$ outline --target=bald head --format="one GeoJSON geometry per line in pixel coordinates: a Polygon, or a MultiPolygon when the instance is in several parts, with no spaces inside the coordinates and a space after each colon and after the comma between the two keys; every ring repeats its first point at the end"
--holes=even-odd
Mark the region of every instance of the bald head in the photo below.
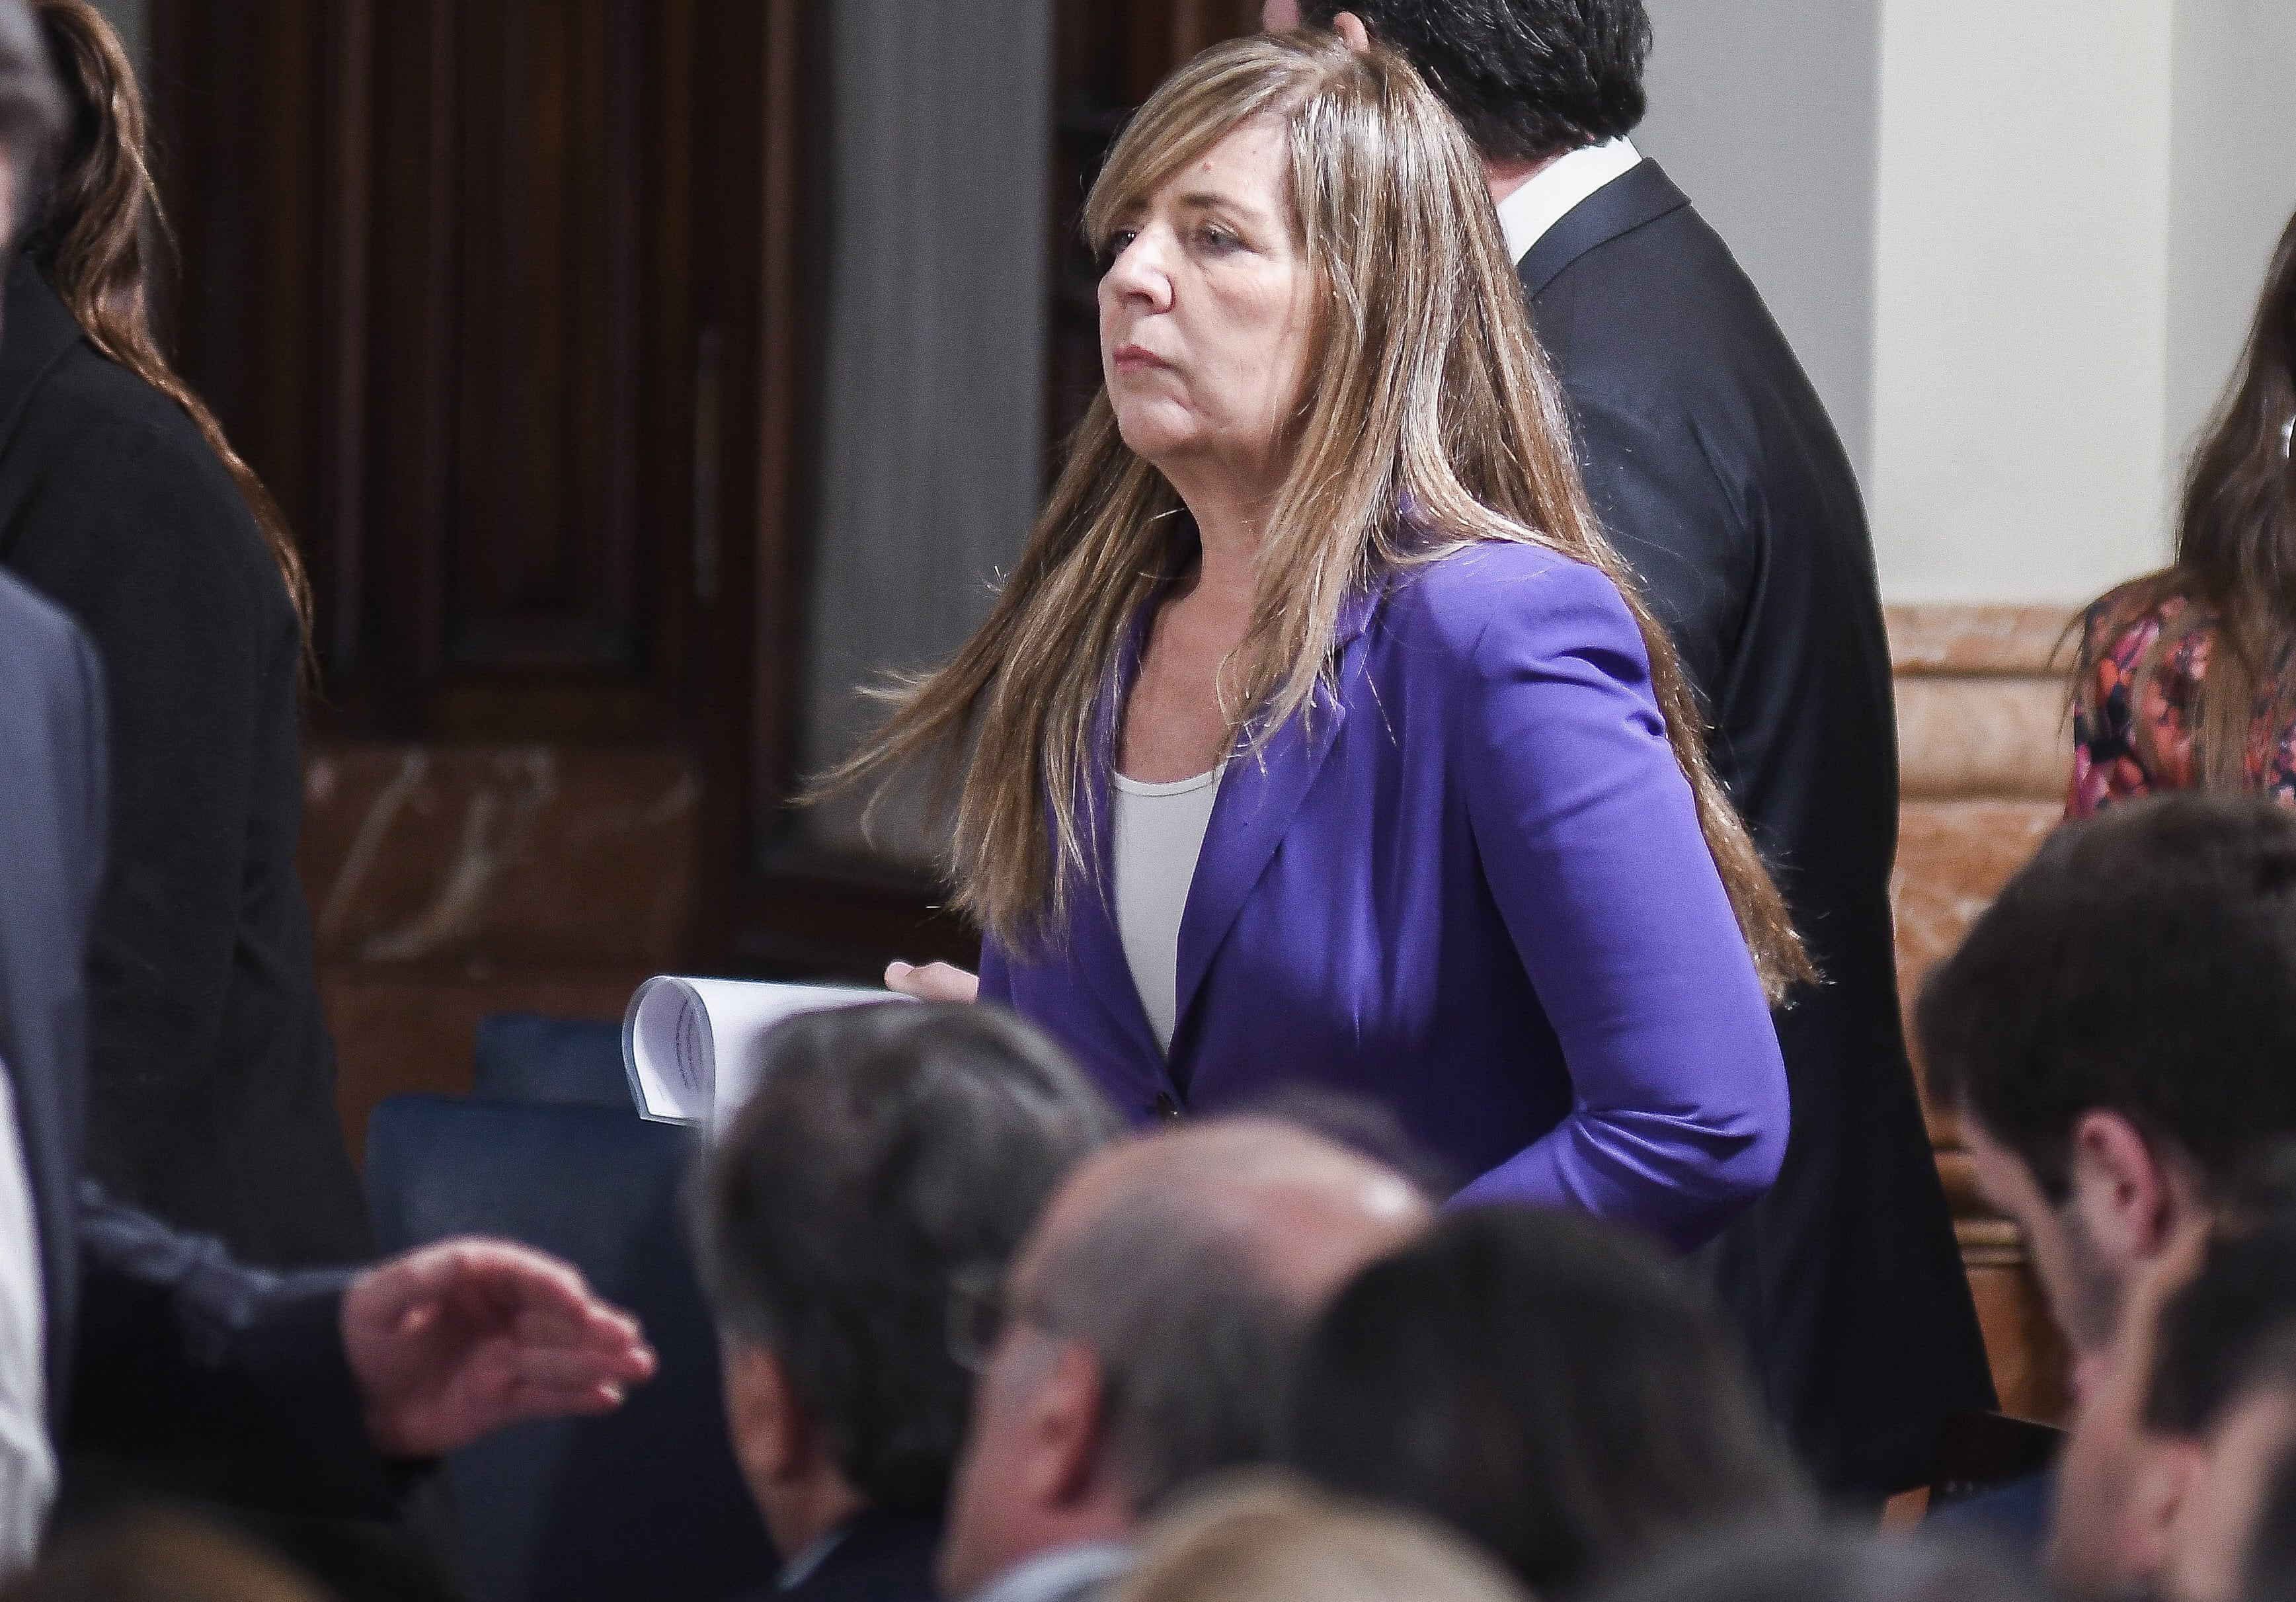
{"type": "Polygon", "coordinates": [[[1430,1215],[1426,1200],[1394,1171],[1298,1128],[1271,1121],[1241,1119],[1193,1125],[1119,1146],[1084,1164],[1054,1195],[1013,1276],[1016,1311],[1048,1330],[1091,1347],[1106,1377],[1108,1440],[1116,1468],[1141,1513],[1201,1475],[1273,1456],[1287,1369],[1313,1319],[1359,1267],[1418,1232],[1430,1215]]]}
{"type": "Polygon", "coordinates": [[[1021,1260],[1018,1286],[1023,1297],[1044,1293],[1064,1301],[1063,1286],[1131,1272],[1146,1258],[1166,1261],[1177,1269],[1199,1254],[1230,1257],[1258,1290],[1311,1317],[1360,1266],[1418,1231],[1430,1215],[1427,1201],[1408,1181],[1386,1166],[1287,1122],[1240,1117],[1192,1126],[1119,1146],[1081,1166],[1054,1198],[1021,1260]]]}

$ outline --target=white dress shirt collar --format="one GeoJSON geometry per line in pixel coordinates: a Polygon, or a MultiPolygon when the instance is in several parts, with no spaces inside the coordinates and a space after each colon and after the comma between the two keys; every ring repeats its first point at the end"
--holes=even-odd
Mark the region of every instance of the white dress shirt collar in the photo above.
{"type": "Polygon", "coordinates": [[[1518,265],[1544,234],[1580,203],[1639,163],[1643,158],[1628,138],[1620,136],[1596,144],[1583,146],[1559,157],[1509,194],[1496,208],[1511,259],[1518,265]]]}
{"type": "Polygon", "coordinates": [[[1087,1543],[1054,1549],[1018,1561],[992,1579],[975,1593],[972,1602],[1068,1602],[1103,1592],[1126,1573],[1137,1559],[1132,1548],[1119,1543],[1087,1543]]]}
{"type": "Polygon", "coordinates": [[[37,1217],[20,1133],[13,1086],[4,1062],[0,1062],[0,1580],[10,1578],[31,1565],[56,1487],[57,1471],[46,1420],[45,1302],[37,1217]]]}

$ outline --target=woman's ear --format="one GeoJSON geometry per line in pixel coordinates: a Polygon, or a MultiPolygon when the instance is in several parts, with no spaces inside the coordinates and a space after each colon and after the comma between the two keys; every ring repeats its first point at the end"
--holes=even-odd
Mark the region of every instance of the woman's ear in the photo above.
{"type": "Polygon", "coordinates": [[[1333,29],[1351,51],[1360,53],[1369,51],[1370,42],[1367,29],[1360,18],[1351,12],[1341,11],[1333,17],[1333,29]]]}

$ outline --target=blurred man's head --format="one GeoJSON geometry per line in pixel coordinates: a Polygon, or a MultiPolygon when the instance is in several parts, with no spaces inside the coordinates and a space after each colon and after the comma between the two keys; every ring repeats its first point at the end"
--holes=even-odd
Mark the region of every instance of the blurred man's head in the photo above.
{"type": "Polygon", "coordinates": [[[1139,1520],[1183,1487],[1216,1470],[1269,1460],[1282,1424],[1286,1377],[1300,1336],[1326,1299],[1360,1266],[1425,1225],[1425,1199],[1393,1171],[1321,1138],[1274,1121],[1239,1118],[1177,1130],[1120,1146],[1089,1162],[1062,1186],[1023,1248],[1005,1286],[1001,1328],[986,1356],[942,1558],[943,1594],[960,1598],[1018,1562],[1063,1548],[1128,1539],[1139,1520]]]}
{"type": "Polygon", "coordinates": [[[0,0],[0,226],[5,226],[5,240],[0,240],[0,266],[12,259],[13,245],[22,234],[25,216],[37,202],[64,119],[63,102],[48,62],[37,23],[21,0],[0,0]]]}
{"type": "Polygon", "coordinates": [[[2085,1358],[2107,1348],[2130,1284],[2181,1230],[2202,1227],[2226,1181],[2263,1148],[2296,1130],[2296,816],[2259,799],[2185,794],[2127,806],[2058,831],[1978,922],[1960,949],[1928,978],[1916,1009],[1916,1029],[1934,1099],[1959,1113],[1985,1193],[2021,1226],[2060,1322],[2085,1358]]]}
{"type": "Polygon", "coordinates": [[[1957,1113],[1983,1192],[2021,1226],[2045,1290],[2077,1353],[2075,1426],[2062,1462],[2050,1564],[2061,1584],[2100,1591],[2152,1571],[2164,1559],[2169,1497],[2141,1408],[2153,1363],[2154,1312],[2188,1277],[2213,1216],[2234,1179],[2296,1125],[2296,817],[2261,799],[2186,793],[2132,804],[2059,830],[1977,923],[1960,949],[1928,978],[1915,1020],[1933,1099],[1957,1113]]]}
{"type": "Polygon", "coordinates": [[[1488,164],[1500,168],[1535,166],[1574,149],[1626,135],[1641,121],[1646,105],[1641,78],[1652,38],[1644,0],[1271,0],[1262,16],[1267,27],[1332,26],[1338,12],[1351,12],[1364,23],[1373,39],[1406,57],[1461,123],[1488,164]]]}
{"type": "Polygon", "coordinates": [[[1718,1318],[1636,1240],[1579,1216],[1493,1207],[1450,1214],[1417,1240],[1368,1267],[1338,1295],[1307,1341],[1294,1384],[1287,1452],[1291,1465],[1336,1491],[1424,1514],[1480,1542],[1538,1596],[1574,1590],[1640,1561],[1687,1534],[1728,1524],[1791,1519],[1803,1510],[1805,1491],[1767,1421],[1750,1372],[1718,1318]]]}
{"type": "Polygon", "coordinates": [[[757,1088],[709,1153],[698,1193],[699,1260],[723,1334],[727,1412],[736,1455],[781,1550],[791,1557],[862,1508],[927,1517],[941,1513],[969,1410],[972,1376],[950,1351],[951,1304],[965,1285],[1000,1276],[1054,1187],[1071,1168],[1118,1132],[1116,1115],[1054,1046],[1031,1027],[999,1010],[957,1006],[888,1005],[805,1015],[767,1035],[757,1088]]]}
{"type": "Polygon", "coordinates": [[[2021,1563],[2008,1561],[1988,1545],[1939,1539],[1913,1540],[1847,1524],[1833,1528],[1751,1528],[1728,1531],[1685,1545],[1618,1584],[1592,1594],[1591,1602],[2046,1602],[2046,1593],[2021,1563]]]}
{"type": "Polygon", "coordinates": [[[2176,1602],[2239,1602],[2245,1557],[2255,1542],[2273,1472],[2296,1440],[2296,1165],[2278,1160],[2261,1199],[2244,1192],[2218,1222],[2185,1280],[2167,1294],[2160,1308],[2144,1411],[2164,1532],[2151,1567],[2137,1570],[2176,1602]]]}

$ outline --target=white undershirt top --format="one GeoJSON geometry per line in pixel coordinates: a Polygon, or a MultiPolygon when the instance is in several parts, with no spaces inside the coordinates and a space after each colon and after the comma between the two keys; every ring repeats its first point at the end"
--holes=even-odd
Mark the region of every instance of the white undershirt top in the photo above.
{"type": "Polygon", "coordinates": [[[1115,903],[1119,930],[1128,965],[1160,1047],[1168,1050],[1177,1016],[1177,942],[1180,924],[1224,766],[1171,784],[1147,784],[1114,774],[1112,804],[1115,903]]]}
{"type": "Polygon", "coordinates": [[[44,1287],[37,1224],[17,1117],[12,1080],[0,1062],[0,1581],[30,1567],[56,1488],[57,1468],[45,1420],[44,1287]]]}
{"type": "Polygon", "coordinates": [[[1511,260],[1519,264],[1542,236],[1571,210],[1593,194],[1640,163],[1642,158],[1631,141],[1622,136],[1596,144],[1580,147],[1558,158],[1496,204],[1511,260]]]}

